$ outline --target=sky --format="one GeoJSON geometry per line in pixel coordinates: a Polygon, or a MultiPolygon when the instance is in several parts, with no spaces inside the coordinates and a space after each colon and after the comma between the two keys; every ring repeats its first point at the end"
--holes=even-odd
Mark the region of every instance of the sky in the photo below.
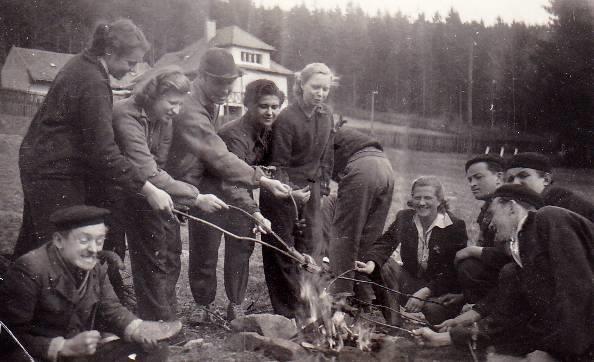
{"type": "Polygon", "coordinates": [[[424,12],[427,19],[431,19],[434,13],[439,12],[444,18],[452,7],[458,11],[463,22],[475,20],[480,21],[481,19],[488,25],[494,24],[498,15],[505,21],[509,23],[513,21],[531,24],[547,24],[550,16],[543,7],[549,4],[549,0],[254,0],[255,4],[270,7],[277,5],[286,10],[304,3],[309,9],[322,8],[329,9],[340,7],[344,9],[349,2],[356,4],[371,15],[375,15],[378,10],[393,13],[400,11],[414,20],[420,12],[424,12]]]}

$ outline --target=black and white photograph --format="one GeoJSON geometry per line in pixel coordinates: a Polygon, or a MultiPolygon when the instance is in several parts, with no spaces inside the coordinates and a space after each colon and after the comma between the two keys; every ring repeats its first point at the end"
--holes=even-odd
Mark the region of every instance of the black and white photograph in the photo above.
{"type": "Polygon", "coordinates": [[[28,362],[139,361],[303,361],[594,362],[594,0],[0,0],[0,361],[28,362]]]}

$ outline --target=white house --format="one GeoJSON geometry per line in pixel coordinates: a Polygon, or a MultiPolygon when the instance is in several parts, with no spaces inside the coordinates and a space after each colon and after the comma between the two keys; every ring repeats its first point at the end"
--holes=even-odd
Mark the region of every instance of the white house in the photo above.
{"type": "Polygon", "coordinates": [[[217,30],[215,22],[207,21],[205,30],[206,36],[194,43],[179,51],[163,55],[155,65],[155,68],[170,65],[178,65],[191,77],[197,75],[201,56],[210,47],[217,47],[224,48],[232,54],[236,63],[244,72],[243,76],[236,81],[233,92],[229,98],[225,108],[225,114],[232,118],[243,113],[243,107],[242,102],[245,86],[253,80],[264,78],[273,81],[288,96],[289,77],[293,77],[293,72],[272,60],[271,55],[275,48],[237,26],[231,26],[223,28],[217,30]]]}

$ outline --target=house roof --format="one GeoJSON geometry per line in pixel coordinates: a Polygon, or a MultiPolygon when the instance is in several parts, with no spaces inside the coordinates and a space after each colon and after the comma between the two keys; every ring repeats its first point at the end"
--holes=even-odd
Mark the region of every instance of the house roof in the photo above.
{"type": "Polygon", "coordinates": [[[275,48],[237,26],[229,26],[218,30],[217,30],[216,34],[210,42],[212,46],[222,47],[229,46],[238,46],[271,51],[275,51],[275,48]]]}
{"type": "Polygon", "coordinates": [[[42,50],[16,47],[12,47],[11,51],[14,51],[22,61],[32,81],[37,82],[52,82],[61,68],[72,58],[73,54],[58,53],[42,50]]]}
{"type": "MultiPolygon", "coordinates": [[[[155,68],[171,65],[176,65],[181,67],[185,73],[196,73],[199,68],[201,58],[205,51],[210,47],[239,46],[273,51],[275,48],[265,43],[259,39],[236,26],[230,26],[218,30],[216,35],[207,43],[204,37],[189,45],[185,48],[179,51],[165,54],[155,63],[155,68]]],[[[261,67],[251,66],[239,63],[239,67],[245,70],[250,70],[268,73],[286,75],[293,75],[292,71],[277,63],[271,60],[270,68],[266,69],[261,67]]]]}
{"type": "MultiPolygon", "coordinates": [[[[43,82],[52,83],[57,74],[61,69],[75,54],[60,53],[42,50],[17,47],[13,46],[10,52],[15,52],[21,60],[29,75],[32,83],[39,82],[43,82]]],[[[136,68],[134,73],[129,73],[120,80],[110,76],[110,83],[113,89],[126,89],[131,88],[136,78],[151,68],[147,63],[139,63],[136,68]]]]}

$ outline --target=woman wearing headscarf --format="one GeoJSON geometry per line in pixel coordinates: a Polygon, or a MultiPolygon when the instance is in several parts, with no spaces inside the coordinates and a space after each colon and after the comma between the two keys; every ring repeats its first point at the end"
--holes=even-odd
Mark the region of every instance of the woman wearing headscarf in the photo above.
{"type": "Polygon", "coordinates": [[[55,229],[48,218],[55,210],[72,205],[84,204],[97,205],[104,201],[105,188],[114,185],[129,194],[142,194],[154,209],[171,211],[172,201],[167,193],[157,188],[140,175],[138,171],[121,153],[115,142],[112,125],[112,108],[113,98],[109,75],[120,78],[135,68],[136,64],[141,62],[149,45],[141,30],[131,21],[122,19],[109,24],[99,24],[95,30],[90,48],[73,57],[58,73],[43,103],[33,119],[20,147],[19,164],[24,194],[23,222],[13,255],[18,257],[50,240],[55,229]]]}

